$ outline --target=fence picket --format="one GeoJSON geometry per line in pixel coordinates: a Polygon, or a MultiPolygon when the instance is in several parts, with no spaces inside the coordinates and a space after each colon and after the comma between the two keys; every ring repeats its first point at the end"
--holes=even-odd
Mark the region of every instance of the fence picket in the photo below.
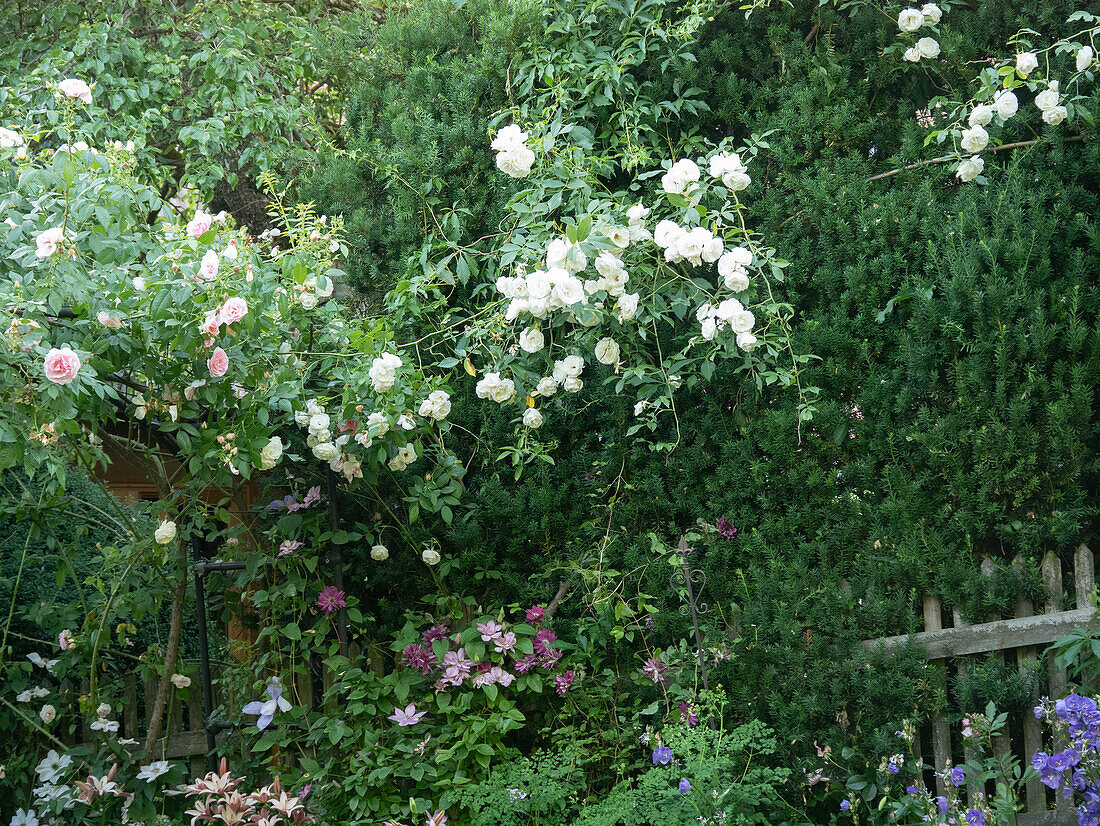
{"type": "MultiPolygon", "coordinates": [[[[977,792],[981,791],[973,781],[967,781],[966,794],[969,805],[973,805],[976,801],[976,796],[977,792]]],[[[955,628],[962,628],[970,626],[964,619],[961,612],[958,608],[953,608],[953,620],[955,628]]],[[[967,672],[967,664],[965,660],[959,660],[957,664],[958,679],[963,681],[967,672]]],[[[977,757],[976,752],[970,747],[964,745],[964,761],[968,764],[977,757]]]]}
{"type": "MultiPolygon", "coordinates": [[[[931,722],[933,759],[936,772],[936,782],[937,794],[945,794],[945,782],[943,774],[950,756],[950,729],[943,712],[937,712],[932,715],[931,722]]],[[[942,629],[942,605],[937,597],[925,595],[923,608],[925,631],[936,631],[942,629]]],[[[937,670],[937,680],[946,684],[946,669],[943,662],[933,664],[929,667],[937,670]]]]}
{"type": "MultiPolygon", "coordinates": [[[[1038,720],[1032,714],[1025,714],[1022,722],[1023,734],[1023,744],[1025,757],[1042,750],[1042,731],[1038,720]]],[[[1045,790],[1037,776],[1026,784],[1026,798],[1028,811],[1040,811],[1046,808],[1045,790]]],[[[1018,667],[1022,677],[1034,671],[1037,663],[1037,649],[1033,646],[1026,646],[1018,649],[1017,654],[1018,667]]],[[[1031,601],[1021,597],[1017,604],[1015,613],[1017,618],[1034,616],[1034,607],[1031,601]]],[[[1022,568],[1023,560],[1018,554],[1012,563],[1017,572],[1022,568]]]]}
{"type": "MultiPolygon", "coordinates": [[[[1063,606],[1063,588],[1061,562],[1057,556],[1048,551],[1043,560],[1043,580],[1047,590],[1047,613],[1061,611],[1063,606]]],[[[1066,670],[1055,667],[1053,656],[1048,654],[1049,683],[1050,697],[1059,697],[1065,694],[1068,682],[1066,670]]],[[[1058,796],[1057,801],[1058,813],[1068,813],[1073,809],[1072,800],[1058,796]]],[[[1062,748],[1061,743],[1056,739],[1055,748],[1062,748]]]]}

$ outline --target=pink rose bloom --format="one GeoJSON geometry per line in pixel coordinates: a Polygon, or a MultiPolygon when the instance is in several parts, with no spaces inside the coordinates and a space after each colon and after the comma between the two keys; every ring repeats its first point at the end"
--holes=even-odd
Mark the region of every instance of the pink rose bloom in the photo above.
{"type": "Polygon", "coordinates": [[[197,210],[193,219],[187,224],[186,231],[187,235],[191,237],[198,238],[209,230],[213,220],[212,216],[201,210],[197,210]]]}
{"type": "Polygon", "coordinates": [[[227,354],[221,347],[217,347],[207,361],[207,366],[212,377],[223,377],[227,371],[229,364],[229,359],[227,354]]]}
{"type": "Polygon", "coordinates": [[[67,98],[74,99],[79,99],[89,105],[92,101],[90,86],[84,81],[79,79],[71,78],[60,82],[58,86],[58,91],[67,98]]]}
{"type": "Polygon", "coordinates": [[[44,360],[44,371],[47,378],[51,381],[58,384],[68,384],[75,378],[81,366],[81,362],[77,354],[68,347],[62,348],[53,348],[49,351],[44,360]]]}
{"type": "Polygon", "coordinates": [[[218,315],[214,312],[210,310],[207,314],[200,328],[203,333],[208,336],[216,336],[219,332],[220,323],[218,319],[218,315]]]}
{"type": "Polygon", "coordinates": [[[209,280],[213,280],[218,273],[220,261],[217,253],[212,250],[208,250],[204,255],[200,264],[200,272],[203,277],[209,280]]]}
{"type": "Polygon", "coordinates": [[[248,313],[248,306],[244,299],[237,297],[233,297],[226,300],[219,311],[219,317],[222,323],[231,324],[241,320],[248,313]]]}
{"type": "Polygon", "coordinates": [[[36,256],[39,258],[47,258],[52,256],[61,242],[64,239],[63,228],[57,227],[45,230],[36,237],[36,256]]]}
{"type": "Polygon", "coordinates": [[[97,320],[104,326],[110,329],[119,329],[122,325],[121,320],[112,316],[107,311],[100,311],[97,315],[97,320]]]}

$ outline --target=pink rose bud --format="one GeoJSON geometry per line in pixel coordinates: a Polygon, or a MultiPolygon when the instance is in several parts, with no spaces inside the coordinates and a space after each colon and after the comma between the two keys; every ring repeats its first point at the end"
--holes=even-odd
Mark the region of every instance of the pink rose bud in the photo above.
{"type": "Polygon", "coordinates": [[[217,347],[209,358],[207,364],[210,374],[214,377],[223,377],[228,370],[229,360],[227,353],[221,347],[217,347]]]}
{"type": "Polygon", "coordinates": [[[212,312],[208,312],[200,328],[203,333],[208,336],[214,336],[218,335],[220,322],[216,313],[212,312]]]}
{"type": "Polygon", "coordinates": [[[241,320],[248,313],[248,306],[244,299],[237,297],[233,297],[226,300],[219,311],[219,317],[222,322],[228,325],[241,320]]]}
{"type": "Polygon", "coordinates": [[[100,311],[97,315],[97,320],[104,326],[110,329],[119,329],[122,325],[121,320],[112,316],[107,311],[100,311]]]}
{"type": "Polygon", "coordinates": [[[49,351],[44,360],[44,371],[47,378],[51,381],[58,384],[68,384],[76,377],[81,365],[80,358],[68,347],[54,348],[49,351]]]}
{"type": "Polygon", "coordinates": [[[208,231],[212,222],[212,216],[201,210],[197,210],[193,219],[187,224],[186,231],[187,235],[191,237],[198,238],[208,231]]]}

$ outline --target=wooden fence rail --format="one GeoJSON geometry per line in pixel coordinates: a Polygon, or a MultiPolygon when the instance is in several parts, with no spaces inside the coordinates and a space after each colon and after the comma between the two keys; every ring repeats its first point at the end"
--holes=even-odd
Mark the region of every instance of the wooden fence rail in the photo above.
{"type": "MultiPolygon", "coordinates": [[[[1005,651],[1013,650],[1022,675],[1035,671],[1040,649],[1079,628],[1096,628],[1100,622],[1090,603],[1095,581],[1094,553],[1084,544],[1076,549],[1073,562],[1075,608],[1064,608],[1062,562],[1052,553],[1047,554],[1042,563],[1043,579],[1048,595],[1044,613],[1035,614],[1033,604],[1021,599],[1015,609],[1015,617],[971,625],[966,623],[957,610],[952,613],[952,627],[944,627],[942,606],[938,598],[926,595],[923,602],[924,631],[914,634],[867,640],[862,644],[869,650],[892,650],[912,642],[924,648],[926,658],[945,680],[950,661],[960,676],[967,672],[966,656],[993,652],[1003,660],[1005,651]]],[[[1072,800],[1053,795],[1036,779],[1027,784],[1024,795],[1025,812],[1019,819],[1021,826],[1068,826],[1078,823],[1072,800]]],[[[953,753],[952,732],[944,714],[932,715],[927,735],[921,735],[920,753],[930,755],[935,768],[937,793],[944,793],[943,771],[954,753],[968,760],[974,756],[969,748],[962,747],[953,753]]],[[[1027,714],[1008,728],[1022,730],[1022,737],[1014,740],[1008,732],[993,745],[1000,755],[1014,754],[1024,762],[1043,747],[1042,729],[1033,714],[1027,714]]],[[[1057,668],[1051,656],[1048,662],[1048,697],[1060,697],[1066,692],[1068,682],[1065,670],[1057,668]]],[[[978,791],[972,786],[966,790],[969,797],[978,791]]],[[[988,573],[988,563],[983,566],[983,572],[988,573]]]]}

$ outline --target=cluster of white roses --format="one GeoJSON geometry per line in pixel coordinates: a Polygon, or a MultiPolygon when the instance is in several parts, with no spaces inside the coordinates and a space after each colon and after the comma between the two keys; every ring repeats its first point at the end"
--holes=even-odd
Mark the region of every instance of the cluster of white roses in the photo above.
{"type": "MultiPolygon", "coordinates": [[[[907,8],[900,13],[898,19],[898,26],[901,31],[908,34],[915,32],[925,26],[934,26],[940,22],[943,12],[936,4],[929,3],[920,8],[907,8]]],[[[932,59],[940,55],[940,46],[934,38],[927,36],[921,38],[904,52],[903,59],[909,62],[917,63],[924,59],[932,59]]]]}
{"type": "MultiPolygon", "coordinates": [[[[362,477],[361,461],[345,451],[345,447],[352,438],[351,433],[344,433],[334,439],[331,427],[331,419],[317,399],[309,399],[304,410],[295,411],[294,417],[297,424],[308,430],[307,443],[316,458],[327,463],[333,471],[343,473],[348,480],[362,477]]],[[[369,438],[366,447],[370,444],[369,438]]]]}
{"type": "Polygon", "coordinates": [[[751,352],[757,344],[757,339],[752,332],[755,321],[754,315],[735,298],[728,298],[714,306],[706,302],[697,309],[696,317],[701,326],[701,335],[707,341],[713,340],[721,330],[727,327],[735,334],[737,347],[746,352],[751,352]]]}
{"type": "Polygon", "coordinates": [[[297,293],[298,301],[305,310],[311,310],[317,307],[321,300],[326,299],[333,294],[333,282],[329,277],[309,277],[303,284],[296,284],[294,288],[297,293]]]}
{"type": "Polygon", "coordinates": [[[497,152],[496,162],[499,169],[514,178],[523,178],[529,175],[535,159],[534,153],[526,145],[527,133],[523,132],[518,125],[512,124],[501,129],[491,143],[491,148],[497,152]]]}
{"type": "MultiPolygon", "coordinates": [[[[956,174],[963,183],[972,181],[984,172],[984,160],[978,155],[988,146],[989,136],[985,128],[996,118],[1001,126],[1018,113],[1019,99],[1011,89],[1000,89],[995,94],[992,102],[975,105],[970,111],[968,117],[968,128],[961,130],[960,148],[969,155],[960,161],[956,174]]],[[[1047,83],[1047,88],[1036,95],[1035,102],[1045,123],[1052,125],[1060,125],[1068,115],[1068,108],[1061,103],[1060,83],[1056,80],[1052,80],[1047,83]]],[[[1038,59],[1035,53],[1027,51],[1017,54],[1015,61],[1016,74],[1025,79],[1038,68],[1038,59]]],[[[1096,56],[1091,46],[1085,45],[1078,50],[1076,56],[1076,70],[1084,73],[1091,65],[1096,56]]]]}

